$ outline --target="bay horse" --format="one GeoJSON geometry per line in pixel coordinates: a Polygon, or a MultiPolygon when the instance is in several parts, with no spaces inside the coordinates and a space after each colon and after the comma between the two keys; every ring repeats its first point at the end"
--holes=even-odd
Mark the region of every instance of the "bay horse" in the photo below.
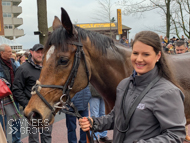
{"type": "MultiPolygon", "coordinates": [[[[57,103],[61,103],[61,105],[70,98],[71,98],[78,92],[88,86],[89,81],[98,91],[104,99],[107,113],[111,111],[114,106],[116,95],[116,88],[120,81],[125,78],[130,76],[133,70],[130,60],[130,57],[132,50],[114,42],[111,38],[94,32],[83,29],[73,25],[66,11],[61,7],[62,12],[61,17],[61,22],[56,15],[52,25],[53,31],[49,36],[44,49],[44,55],[43,66],[39,80],[35,86],[37,94],[34,93],[24,111],[24,115],[29,119],[40,119],[44,125],[48,119],[49,124],[53,124],[55,115],[58,110],[57,103]]],[[[185,97],[185,112],[188,125],[190,122],[190,74],[190,64],[187,62],[190,61],[190,52],[185,54],[177,55],[173,56],[169,55],[167,57],[173,72],[180,86],[184,89],[185,97]]]]}

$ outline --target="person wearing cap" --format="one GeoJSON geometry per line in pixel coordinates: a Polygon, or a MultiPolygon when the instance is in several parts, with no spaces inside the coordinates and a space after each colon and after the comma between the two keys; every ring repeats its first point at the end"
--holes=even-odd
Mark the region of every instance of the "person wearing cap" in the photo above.
{"type": "MultiPolygon", "coordinates": [[[[16,70],[15,79],[13,83],[13,94],[14,94],[16,99],[20,104],[24,108],[25,108],[29,101],[32,95],[31,94],[31,90],[34,85],[39,78],[41,72],[42,66],[43,48],[44,48],[42,44],[35,44],[30,50],[30,54],[27,60],[16,70]]],[[[41,143],[51,143],[51,139],[52,125],[45,127],[46,128],[39,129],[30,125],[28,125],[29,129],[28,131],[29,137],[29,143],[39,143],[39,132],[38,132],[40,129],[41,143]]]]}

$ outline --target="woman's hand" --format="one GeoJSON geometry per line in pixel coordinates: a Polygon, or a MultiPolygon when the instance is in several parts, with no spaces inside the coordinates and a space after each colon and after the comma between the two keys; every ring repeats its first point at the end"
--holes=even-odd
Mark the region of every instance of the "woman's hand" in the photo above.
{"type": "MultiPolygon", "coordinates": [[[[89,120],[85,117],[79,119],[79,124],[81,128],[84,132],[89,131],[92,126],[89,120]]],[[[92,123],[93,123],[93,119],[89,117],[92,123]]]]}

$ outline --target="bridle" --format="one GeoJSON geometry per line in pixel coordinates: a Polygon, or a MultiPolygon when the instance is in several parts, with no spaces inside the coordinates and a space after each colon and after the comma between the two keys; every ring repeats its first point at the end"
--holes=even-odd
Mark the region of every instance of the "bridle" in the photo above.
{"type": "MultiPolygon", "coordinates": [[[[68,42],[68,44],[71,44],[77,46],[77,50],[76,50],[74,59],[74,63],[68,78],[64,86],[54,85],[42,85],[38,80],[37,83],[33,86],[32,91],[33,93],[34,91],[46,105],[51,111],[54,116],[55,116],[56,112],[56,109],[61,109],[60,111],[64,113],[72,115],[77,117],[78,119],[83,117],[79,114],[79,113],[73,102],[71,102],[70,94],[69,94],[73,87],[75,78],[77,74],[80,62],[81,56],[81,54],[84,60],[85,68],[88,81],[87,85],[88,87],[89,81],[89,73],[85,56],[85,54],[82,48],[83,46],[81,42],[80,41],[80,37],[78,37],[79,41],[77,42],[68,42]],[[62,93],[63,93],[61,97],[60,96],[60,101],[55,104],[54,105],[53,107],[48,103],[46,99],[42,96],[38,90],[42,88],[58,88],[63,90],[62,93]],[[70,109],[67,106],[71,107],[74,111],[74,112],[67,111],[70,109]],[[65,97],[67,98],[66,102],[63,101],[63,97],[65,97]],[[63,110],[63,109],[67,109],[68,110],[63,110]]],[[[93,143],[94,142],[93,137],[94,136],[98,142],[93,130],[92,131],[91,135],[87,130],[87,135],[91,143],[93,143]]],[[[92,126],[92,124],[91,120],[87,117],[87,118],[91,124],[92,126]]]]}
{"type": "MultiPolygon", "coordinates": [[[[75,53],[74,62],[73,66],[66,82],[64,85],[65,86],[55,85],[43,85],[39,83],[39,81],[33,86],[32,91],[33,92],[37,94],[40,98],[46,105],[51,111],[54,116],[55,116],[56,112],[56,108],[63,109],[67,109],[68,111],[68,107],[67,106],[74,108],[74,112],[76,109],[74,105],[71,101],[70,95],[70,91],[71,91],[74,84],[74,81],[77,74],[80,62],[81,57],[83,57],[84,61],[87,78],[89,84],[89,73],[85,56],[85,54],[82,48],[83,46],[81,42],[80,41],[80,37],[78,37],[79,41],[77,42],[68,42],[68,44],[75,45],[77,46],[77,49],[75,53]],[[62,93],[63,93],[61,97],[60,96],[60,101],[55,104],[54,105],[53,107],[49,104],[45,98],[44,98],[38,90],[42,88],[58,88],[63,90],[62,93]],[[66,102],[63,101],[63,97],[66,97],[66,102]]],[[[77,118],[79,118],[83,117],[79,114],[74,116],[80,116],[77,118]]],[[[88,87],[88,84],[87,85],[88,87]]]]}

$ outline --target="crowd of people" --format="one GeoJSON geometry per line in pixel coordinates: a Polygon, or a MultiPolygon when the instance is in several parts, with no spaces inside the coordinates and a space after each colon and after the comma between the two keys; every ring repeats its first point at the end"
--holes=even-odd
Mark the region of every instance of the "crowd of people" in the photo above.
{"type": "MultiPolygon", "coordinates": [[[[184,53],[190,51],[190,39],[188,39],[184,38],[184,35],[182,35],[181,38],[176,38],[175,36],[172,38],[168,40],[167,36],[164,37],[160,36],[160,40],[162,45],[163,51],[168,54],[177,54],[184,53]]],[[[129,43],[129,40],[125,37],[127,36],[122,36],[122,38],[118,41],[122,44],[128,47],[132,47],[133,40],[132,38],[129,43]]]]}
{"type": "MultiPolygon", "coordinates": [[[[172,142],[178,142],[182,143],[185,138],[185,125],[186,121],[184,113],[184,95],[171,75],[171,69],[166,69],[165,62],[165,52],[169,54],[180,54],[188,51],[190,44],[190,40],[185,40],[184,37],[180,39],[173,38],[169,40],[165,36],[163,40],[162,37],[155,33],[150,31],[143,31],[136,34],[135,39],[130,41],[124,36],[121,38],[120,43],[128,47],[132,47],[131,62],[134,70],[131,76],[121,81],[117,88],[117,98],[114,109],[107,115],[105,115],[105,105],[103,99],[91,84],[81,91],[77,93],[72,99],[79,112],[84,118],[78,120],[81,127],[79,143],[86,143],[86,131],[91,130],[95,131],[94,142],[97,138],[102,143],[122,143],[120,142],[129,143],[141,143],[148,142],[152,143],[159,142],[165,143],[172,142]],[[143,97],[134,109],[136,109],[131,116],[127,116],[136,101],[141,95],[143,97]],[[113,140],[109,139],[107,136],[107,130],[113,130],[113,140]],[[86,117],[90,116],[91,123],[86,117]],[[130,122],[126,123],[129,117],[130,122]],[[147,89],[146,93],[142,92],[147,89]]],[[[43,45],[39,44],[35,44],[30,50],[30,53],[18,54],[12,51],[9,45],[4,44],[0,46],[0,77],[6,80],[10,85],[14,100],[11,103],[11,96],[0,99],[1,102],[0,119],[1,124],[4,128],[5,136],[7,133],[7,116],[9,111],[15,111],[10,115],[18,115],[12,123],[12,128],[18,128],[16,134],[12,134],[12,143],[21,143],[20,123],[18,119],[22,116],[19,111],[19,106],[26,107],[31,97],[31,89],[39,78],[42,67],[43,45]],[[10,103],[12,106],[8,108],[7,103],[10,103]]],[[[52,139],[52,125],[48,126],[47,130],[40,129],[37,133],[32,125],[28,125],[29,143],[39,143],[39,132],[41,143],[51,143],[52,139]]],[[[76,130],[76,118],[70,115],[66,115],[66,121],[68,140],[69,143],[77,143],[76,130]]]]}
{"type": "Polygon", "coordinates": [[[161,35],[160,38],[164,52],[170,54],[178,54],[188,52],[190,48],[190,39],[188,40],[184,38],[184,34],[183,36],[182,34],[181,39],[177,38],[174,37],[169,40],[167,40],[169,39],[165,36],[163,39],[161,35]]]}

